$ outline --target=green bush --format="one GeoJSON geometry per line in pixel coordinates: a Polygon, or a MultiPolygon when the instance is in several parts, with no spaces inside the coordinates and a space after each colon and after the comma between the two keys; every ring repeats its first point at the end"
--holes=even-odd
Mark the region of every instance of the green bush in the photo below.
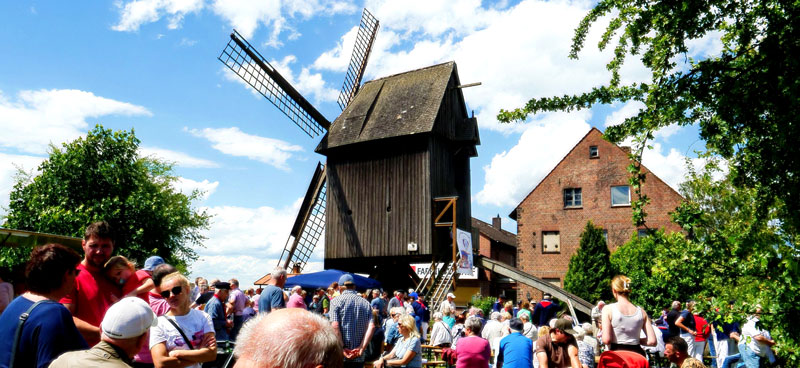
{"type": "Polygon", "coordinates": [[[493,297],[489,296],[484,297],[479,294],[476,294],[472,296],[470,304],[482,310],[484,315],[485,316],[489,316],[492,309],[493,304],[495,303],[497,299],[493,297]]]}

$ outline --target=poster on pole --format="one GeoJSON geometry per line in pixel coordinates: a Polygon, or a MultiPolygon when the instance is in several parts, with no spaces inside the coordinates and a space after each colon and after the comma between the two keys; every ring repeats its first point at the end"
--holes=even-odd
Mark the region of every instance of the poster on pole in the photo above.
{"type": "Polygon", "coordinates": [[[472,238],[471,233],[457,228],[457,243],[460,259],[458,262],[458,273],[464,275],[473,275],[473,265],[472,238]]]}

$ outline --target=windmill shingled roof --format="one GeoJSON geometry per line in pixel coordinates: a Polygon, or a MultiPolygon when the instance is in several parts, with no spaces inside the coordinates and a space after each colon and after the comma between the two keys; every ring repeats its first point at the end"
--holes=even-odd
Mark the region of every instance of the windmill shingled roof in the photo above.
{"type": "Polygon", "coordinates": [[[338,118],[334,121],[328,133],[317,148],[317,152],[337,147],[386,138],[432,132],[451,75],[455,69],[455,62],[449,62],[407,72],[382,78],[365,83],[351,102],[338,118]]]}

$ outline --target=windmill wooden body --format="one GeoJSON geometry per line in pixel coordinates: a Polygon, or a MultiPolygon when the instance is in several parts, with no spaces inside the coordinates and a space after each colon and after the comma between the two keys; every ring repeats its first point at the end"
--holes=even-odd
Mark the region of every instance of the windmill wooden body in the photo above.
{"type": "Polygon", "coordinates": [[[435,259],[446,260],[453,251],[451,234],[456,227],[466,230],[471,228],[470,193],[470,158],[476,156],[479,137],[475,118],[468,116],[455,63],[450,62],[374,80],[361,86],[360,83],[378,27],[378,22],[365,8],[352,58],[339,100],[343,113],[331,124],[309,103],[245,40],[235,32],[219,59],[288,116],[291,120],[312,137],[327,131],[315,151],[327,156],[327,164],[317,167],[278,265],[300,272],[325,233],[325,267],[370,274],[389,284],[403,284],[411,262],[429,262],[435,259]],[[435,225],[445,202],[454,218],[435,225]]]}
{"type": "Polygon", "coordinates": [[[457,197],[456,205],[457,227],[470,230],[470,158],[477,155],[476,146],[479,142],[476,120],[467,114],[456,66],[454,61],[367,82],[335,122],[316,150],[327,157],[327,216],[325,244],[325,267],[371,272],[378,265],[430,261],[433,256],[442,259],[450,258],[452,244],[448,229],[435,229],[434,220],[438,212],[434,199],[441,197],[457,197]]]}

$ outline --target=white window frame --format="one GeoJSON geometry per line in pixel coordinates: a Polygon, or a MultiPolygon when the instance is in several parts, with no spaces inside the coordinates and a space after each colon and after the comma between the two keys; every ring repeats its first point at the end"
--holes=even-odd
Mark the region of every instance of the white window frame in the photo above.
{"type": "Polygon", "coordinates": [[[582,188],[567,188],[563,189],[563,195],[562,199],[563,199],[564,208],[582,208],[582,188]],[[567,201],[567,191],[571,191],[572,202],[573,204],[568,206],[567,201]],[[580,202],[579,204],[575,204],[575,197],[576,190],[580,197],[580,202]]]}
{"type": "Polygon", "coordinates": [[[592,158],[599,158],[599,150],[598,146],[594,145],[589,147],[589,157],[592,158]]]}
{"type": "Polygon", "coordinates": [[[611,206],[614,207],[627,207],[631,205],[631,193],[630,186],[628,185],[618,185],[616,186],[611,186],[610,191],[610,198],[611,206]],[[623,187],[627,188],[628,194],[627,203],[621,203],[615,204],[614,201],[614,196],[613,194],[614,188],[620,188],[623,187]]]}

